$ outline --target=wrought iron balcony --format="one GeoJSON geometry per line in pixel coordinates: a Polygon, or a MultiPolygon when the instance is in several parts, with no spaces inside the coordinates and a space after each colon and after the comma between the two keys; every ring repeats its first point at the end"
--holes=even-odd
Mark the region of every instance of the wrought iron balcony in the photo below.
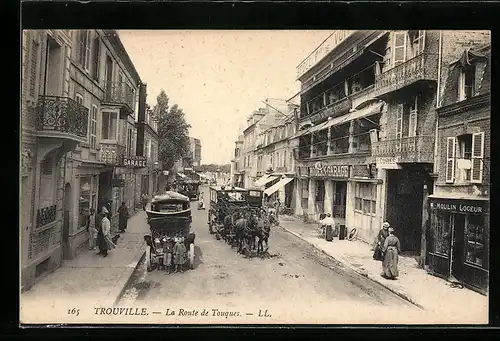
{"type": "Polygon", "coordinates": [[[82,143],[87,140],[88,124],[88,109],[83,106],[72,99],[67,97],[49,96],[41,96],[38,103],[37,129],[40,136],[70,139],[82,143]]]}
{"type": "Polygon", "coordinates": [[[375,80],[375,85],[374,96],[381,96],[391,92],[399,90],[418,81],[437,81],[437,70],[438,64],[437,55],[425,53],[422,53],[417,56],[412,58],[401,64],[380,74],[376,75],[375,80]]]}
{"type": "Polygon", "coordinates": [[[422,136],[407,137],[389,140],[379,141],[372,144],[372,156],[380,158],[385,157],[393,158],[395,163],[433,163],[434,161],[433,155],[434,151],[434,136],[422,136]]]}
{"type": "Polygon", "coordinates": [[[37,210],[37,228],[39,228],[47,225],[55,221],[56,219],[56,205],[52,205],[52,206],[45,207],[37,210]]]}
{"type": "Polygon", "coordinates": [[[100,161],[105,164],[110,165],[115,165],[115,166],[119,165],[121,160],[125,154],[126,148],[120,144],[114,143],[100,142],[100,161]]]}
{"type": "Polygon", "coordinates": [[[130,87],[126,83],[122,82],[109,82],[106,84],[105,91],[104,102],[108,104],[122,105],[127,106],[129,110],[134,111],[134,93],[130,87]]]}

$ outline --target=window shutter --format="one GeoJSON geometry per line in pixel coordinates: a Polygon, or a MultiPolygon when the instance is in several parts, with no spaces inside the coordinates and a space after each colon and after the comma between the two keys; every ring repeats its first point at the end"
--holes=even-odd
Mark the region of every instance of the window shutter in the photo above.
{"type": "Polygon", "coordinates": [[[405,62],[406,55],[407,33],[406,31],[402,31],[398,32],[394,32],[394,50],[393,65],[396,66],[404,62],[405,62]]]}
{"type": "Polygon", "coordinates": [[[483,164],[484,152],[484,131],[479,133],[474,133],[472,139],[472,158],[471,181],[473,183],[482,183],[483,177],[483,168],[484,162],[483,164]]]}
{"type": "Polygon", "coordinates": [[[455,137],[448,137],[447,140],[447,149],[446,156],[447,154],[446,173],[446,183],[452,183],[454,182],[455,172],[455,159],[456,145],[456,141],[455,137]]]}
{"type": "Polygon", "coordinates": [[[38,59],[38,55],[39,45],[35,38],[32,41],[30,38],[29,44],[31,45],[30,68],[29,92],[29,96],[36,97],[37,83],[38,59]]]}
{"type": "Polygon", "coordinates": [[[475,66],[475,85],[474,83],[475,88],[473,92],[473,96],[477,94],[479,94],[478,93],[480,89],[484,73],[486,65],[487,64],[483,61],[479,61],[481,62],[477,62],[475,66]]]}
{"type": "Polygon", "coordinates": [[[402,138],[403,118],[403,114],[404,106],[403,104],[399,104],[397,108],[396,117],[396,137],[397,139],[401,139],[402,138]]]}

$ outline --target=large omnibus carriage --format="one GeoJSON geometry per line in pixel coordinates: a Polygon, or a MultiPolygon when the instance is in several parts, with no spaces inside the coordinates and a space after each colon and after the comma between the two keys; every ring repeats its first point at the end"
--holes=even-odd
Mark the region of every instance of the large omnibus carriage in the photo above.
{"type": "Polygon", "coordinates": [[[150,209],[146,210],[147,217],[147,221],[150,227],[151,234],[144,236],[146,244],[146,261],[148,272],[155,268],[169,270],[172,265],[172,251],[175,238],[184,238],[184,242],[187,251],[186,264],[192,269],[194,266],[194,245],[195,235],[191,228],[192,217],[189,198],[176,192],[168,191],[166,193],[154,197],[151,203],[150,209]]]}

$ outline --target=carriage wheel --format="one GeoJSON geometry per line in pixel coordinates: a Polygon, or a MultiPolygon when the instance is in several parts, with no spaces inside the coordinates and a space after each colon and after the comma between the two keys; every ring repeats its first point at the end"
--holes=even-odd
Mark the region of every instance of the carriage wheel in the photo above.
{"type": "Polygon", "coordinates": [[[151,252],[151,248],[150,246],[146,246],[146,255],[145,253],[146,263],[147,270],[148,272],[152,271],[152,267],[151,252]]]}
{"type": "Polygon", "coordinates": [[[189,250],[188,254],[189,260],[189,265],[190,269],[194,269],[194,260],[195,256],[194,247],[194,243],[191,243],[189,246],[189,250]]]}

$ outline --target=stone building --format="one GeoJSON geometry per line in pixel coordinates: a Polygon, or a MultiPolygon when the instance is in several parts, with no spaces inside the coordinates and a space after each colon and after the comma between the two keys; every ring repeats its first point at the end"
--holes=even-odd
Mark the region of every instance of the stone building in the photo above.
{"type": "Polygon", "coordinates": [[[433,174],[435,170],[436,96],[441,80],[445,76],[444,67],[450,63],[465,46],[473,47],[488,40],[488,35],[479,31],[439,31],[406,30],[402,31],[336,31],[298,67],[298,77],[302,84],[300,128],[298,139],[298,177],[303,178],[301,192],[301,210],[315,221],[321,213],[333,213],[339,223],[349,230],[356,228],[360,239],[372,243],[384,219],[390,222],[401,241],[403,251],[413,253],[425,260],[425,247],[422,243],[428,223],[427,198],[433,186],[433,174]]]}
{"type": "Polygon", "coordinates": [[[146,158],[148,166],[137,171],[136,185],[138,186],[136,190],[136,203],[140,203],[140,195],[145,194],[150,197],[155,193],[160,192],[160,177],[162,168],[158,161],[159,141],[157,122],[153,118],[151,109],[146,105],[147,89],[147,85],[144,83],[140,85],[139,92],[138,120],[136,123],[137,134],[136,149],[136,154],[146,158]]]}
{"type": "Polygon", "coordinates": [[[242,170],[242,150],[244,139],[243,135],[241,133],[235,143],[234,154],[231,160],[231,167],[230,174],[231,184],[237,187],[245,188],[243,187],[245,186],[244,182],[242,170]]]}
{"type": "Polygon", "coordinates": [[[257,145],[255,151],[257,167],[257,174],[258,178],[254,185],[265,188],[264,194],[267,200],[272,202],[278,198],[283,205],[287,207],[295,206],[295,160],[293,156],[293,146],[288,139],[296,134],[296,118],[298,105],[288,104],[287,111],[283,112],[287,115],[283,120],[276,122],[276,124],[260,133],[257,138],[257,145]]]}
{"type": "Polygon", "coordinates": [[[64,181],[66,174],[66,155],[88,140],[89,135],[89,110],[73,97],[70,87],[70,63],[72,52],[72,30],[24,30],[22,34],[21,111],[21,167],[20,234],[21,282],[22,290],[29,289],[37,279],[60,265],[63,247],[61,236],[64,218],[63,203],[67,199],[64,190],[64,181]]]}
{"type": "Polygon", "coordinates": [[[88,238],[86,225],[91,207],[97,210],[106,204],[112,215],[112,230],[117,227],[117,208],[124,200],[132,211],[136,201],[136,170],[146,166],[146,160],[135,152],[138,89],[141,80],[115,30],[45,30],[23,32],[23,105],[22,109],[23,173],[22,206],[30,209],[22,210],[22,257],[23,261],[22,286],[28,289],[42,273],[57,267],[62,259],[74,258],[79,250],[86,245],[88,238]]]}
{"type": "Polygon", "coordinates": [[[426,236],[428,271],[444,278],[460,281],[471,288],[483,293],[488,292],[490,235],[489,230],[489,209],[491,176],[490,169],[490,147],[491,109],[490,104],[491,90],[491,46],[485,46],[472,49],[464,49],[460,55],[446,67],[447,77],[443,80],[440,103],[438,110],[437,157],[436,162],[438,171],[435,175],[434,192],[429,196],[430,228],[426,236]]]}

